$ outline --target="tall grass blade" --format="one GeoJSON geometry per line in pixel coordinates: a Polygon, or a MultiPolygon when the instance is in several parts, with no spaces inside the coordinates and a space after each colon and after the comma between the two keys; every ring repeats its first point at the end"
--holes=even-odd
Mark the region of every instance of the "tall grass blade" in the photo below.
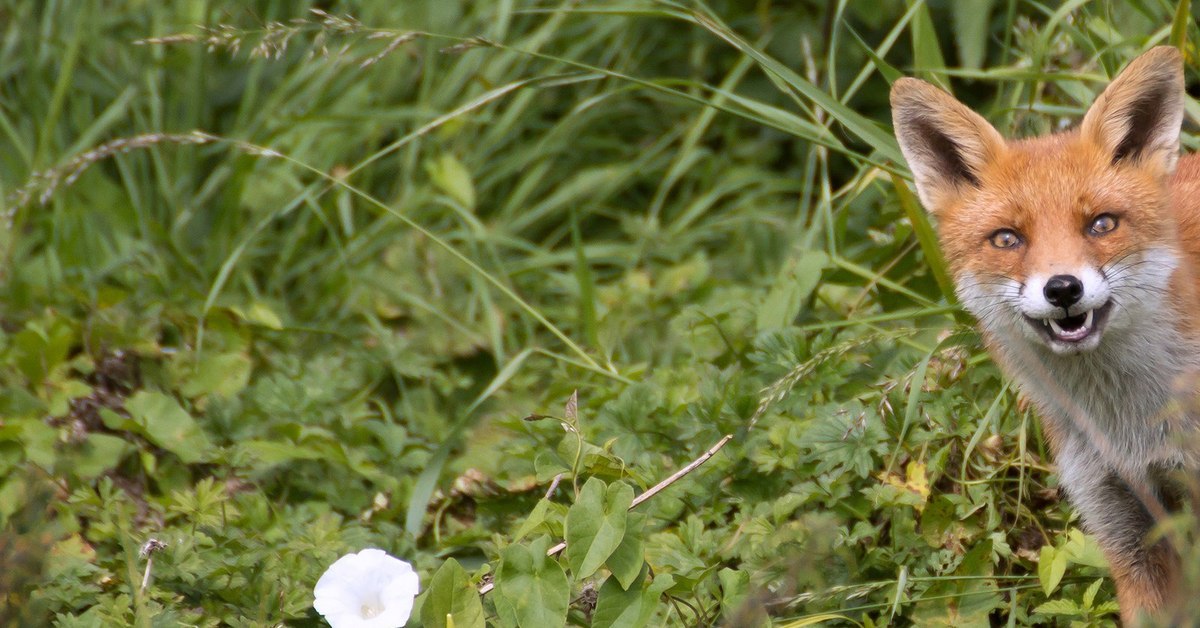
{"type": "Polygon", "coordinates": [[[1189,28],[1194,22],[1192,15],[1193,0],[1179,0],[1176,6],[1172,23],[1169,40],[1170,45],[1185,51],[1187,50],[1188,40],[1188,32],[1189,28]]]}
{"type": "Polygon", "coordinates": [[[942,50],[928,5],[924,0],[909,0],[911,6],[917,7],[917,12],[910,25],[910,31],[915,69],[918,75],[952,93],[951,87],[941,70],[946,67],[942,50]]]}
{"type": "Polygon", "coordinates": [[[891,179],[900,204],[911,224],[927,264],[944,296],[950,304],[956,303],[953,283],[939,245],[936,233],[926,214],[921,208],[917,199],[908,188],[905,182],[893,174],[891,179]]]}
{"type": "Polygon", "coordinates": [[[876,124],[842,103],[780,62],[754,47],[714,16],[707,13],[693,12],[680,17],[702,27],[751,57],[770,75],[778,79],[797,94],[807,99],[825,111],[884,157],[898,163],[903,160],[894,137],[876,124]]]}
{"type": "Polygon", "coordinates": [[[989,24],[996,0],[958,0],[950,6],[954,25],[954,37],[959,56],[960,67],[976,70],[981,68],[986,58],[990,34],[989,24]]]}

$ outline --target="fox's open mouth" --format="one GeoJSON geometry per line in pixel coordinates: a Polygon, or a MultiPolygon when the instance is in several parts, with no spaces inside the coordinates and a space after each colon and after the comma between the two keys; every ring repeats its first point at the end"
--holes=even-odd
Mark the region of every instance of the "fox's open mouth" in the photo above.
{"type": "Polygon", "coordinates": [[[1077,345],[1098,334],[1102,331],[1112,304],[1110,300],[1102,306],[1073,315],[1056,318],[1039,319],[1026,316],[1026,320],[1045,338],[1049,341],[1066,345],[1077,345]]]}

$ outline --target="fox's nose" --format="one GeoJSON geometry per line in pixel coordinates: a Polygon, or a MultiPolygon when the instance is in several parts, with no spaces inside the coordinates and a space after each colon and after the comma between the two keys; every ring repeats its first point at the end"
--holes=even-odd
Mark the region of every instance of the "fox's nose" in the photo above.
{"type": "Polygon", "coordinates": [[[1054,275],[1046,282],[1043,292],[1046,299],[1052,305],[1066,309],[1078,302],[1083,294],[1083,286],[1081,281],[1073,275],[1054,275]]]}

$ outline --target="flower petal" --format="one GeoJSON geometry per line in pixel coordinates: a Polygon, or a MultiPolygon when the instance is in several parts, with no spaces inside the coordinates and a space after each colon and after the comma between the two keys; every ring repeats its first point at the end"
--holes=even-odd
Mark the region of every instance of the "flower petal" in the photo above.
{"type": "Polygon", "coordinates": [[[335,628],[398,628],[406,624],[411,615],[415,597],[419,591],[419,577],[410,564],[375,548],[367,548],[355,554],[348,554],[335,561],[320,578],[314,588],[314,607],[335,628]],[[371,618],[363,617],[364,607],[374,607],[379,613],[371,618]]]}
{"type": "Polygon", "coordinates": [[[326,620],[332,628],[374,628],[373,620],[369,620],[363,619],[359,613],[356,611],[352,613],[340,613],[329,615],[324,615],[326,620]]]}
{"type": "Polygon", "coordinates": [[[410,600],[416,596],[419,592],[419,580],[418,575],[414,572],[400,575],[391,579],[383,589],[381,593],[381,596],[385,602],[407,598],[410,600]]]}
{"type": "Polygon", "coordinates": [[[392,617],[402,625],[409,619],[414,605],[414,600],[419,591],[419,580],[416,572],[404,574],[395,578],[384,589],[381,596],[389,617],[392,617]]]}
{"type": "Polygon", "coordinates": [[[314,590],[315,595],[313,606],[322,615],[327,615],[349,612],[359,613],[362,605],[361,596],[354,590],[339,582],[328,582],[314,590]]]}

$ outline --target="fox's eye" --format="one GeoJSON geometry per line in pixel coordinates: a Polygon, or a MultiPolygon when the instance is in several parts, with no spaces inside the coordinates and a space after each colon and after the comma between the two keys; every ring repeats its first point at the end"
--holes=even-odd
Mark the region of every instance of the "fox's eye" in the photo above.
{"type": "Polygon", "coordinates": [[[997,248],[1011,248],[1016,246],[1021,243],[1020,237],[1013,231],[1009,229],[1001,229],[994,232],[989,238],[990,243],[997,248]]]}
{"type": "Polygon", "coordinates": [[[1093,235],[1101,235],[1112,231],[1116,229],[1118,225],[1118,221],[1117,217],[1110,214],[1102,214],[1093,220],[1089,228],[1089,233],[1093,235]]]}

